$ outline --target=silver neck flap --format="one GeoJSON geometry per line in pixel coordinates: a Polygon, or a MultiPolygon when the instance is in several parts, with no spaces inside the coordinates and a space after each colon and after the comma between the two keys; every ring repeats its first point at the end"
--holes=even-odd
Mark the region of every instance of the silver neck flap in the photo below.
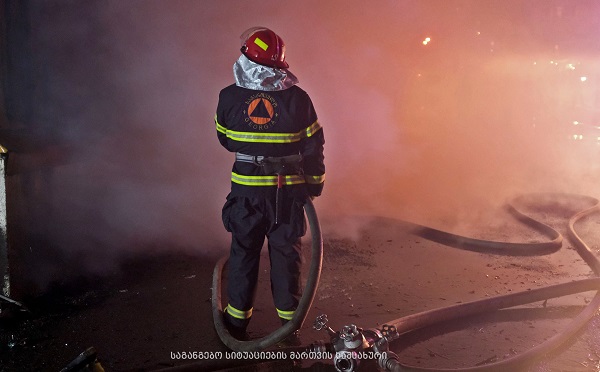
{"type": "Polygon", "coordinates": [[[236,85],[247,89],[267,91],[275,91],[288,89],[299,82],[296,76],[288,70],[280,69],[261,65],[249,60],[243,53],[234,64],[233,69],[236,85]]]}

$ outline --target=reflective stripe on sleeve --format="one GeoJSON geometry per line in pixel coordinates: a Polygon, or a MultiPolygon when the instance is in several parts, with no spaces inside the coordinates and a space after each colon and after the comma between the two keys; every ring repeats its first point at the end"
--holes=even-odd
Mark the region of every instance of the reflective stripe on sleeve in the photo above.
{"type": "Polygon", "coordinates": [[[306,183],[311,184],[320,184],[324,182],[325,180],[325,174],[318,176],[304,175],[304,176],[306,183]]]}
{"type": "Polygon", "coordinates": [[[317,120],[312,125],[307,128],[306,129],[306,137],[310,137],[320,130],[322,128],[317,120]]]}
{"type": "MultiPolygon", "coordinates": [[[[231,180],[235,183],[248,186],[277,186],[277,176],[252,176],[242,175],[232,172],[231,180]]],[[[286,175],[283,184],[286,185],[292,185],[305,183],[304,177],[299,175],[286,175]]]]}
{"type": "Polygon", "coordinates": [[[228,304],[225,309],[224,311],[226,312],[233,317],[239,319],[249,319],[252,315],[253,308],[252,310],[252,308],[246,311],[239,310],[228,304]]]}
{"type": "Polygon", "coordinates": [[[218,123],[217,119],[217,115],[215,115],[215,118],[214,118],[216,126],[216,130],[221,133],[224,134],[228,133],[227,132],[227,129],[218,123]]]}

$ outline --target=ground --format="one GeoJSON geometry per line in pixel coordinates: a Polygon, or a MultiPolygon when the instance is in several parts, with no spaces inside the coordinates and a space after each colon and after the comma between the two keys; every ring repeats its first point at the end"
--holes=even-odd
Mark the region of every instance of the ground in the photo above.
{"type": "MultiPolygon", "coordinates": [[[[99,363],[107,371],[157,370],[196,364],[198,370],[218,370],[226,366],[217,361],[205,362],[181,358],[185,352],[226,351],[213,328],[210,299],[212,270],[218,258],[174,253],[131,259],[106,276],[61,283],[25,303],[32,313],[24,313],[11,308],[7,316],[6,306],[0,325],[0,371],[59,371],[88,347],[95,347],[99,363]]],[[[303,344],[329,339],[325,332],[311,329],[314,318],[326,313],[334,331],[349,323],[364,328],[379,327],[387,322],[429,309],[591,277],[592,272],[579,257],[569,241],[565,241],[560,251],[548,255],[527,257],[480,253],[449,247],[414,235],[398,220],[356,216],[350,225],[358,227],[346,237],[324,231],[324,255],[323,270],[317,294],[301,333],[303,344]]],[[[540,302],[519,308],[429,328],[401,338],[391,346],[403,363],[419,367],[456,368],[485,364],[520,353],[559,332],[593,296],[593,291],[540,302]]],[[[600,371],[600,316],[597,315],[575,340],[534,366],[528,371],[600,371]]],[[[493,225],[482,221],[469,225],[470,234],[476,238],[521,242],[543,241],[548,238],[503,215],[493,225]]],[[[268,277],[268,257],[264,255],[254,315],[249,331],[252,337],[262,337],[276,328],[278,323],[270,295],[268,277]]],[[[531,210],[532,213],[565,234],[566,218],[574,211],[562,204],[531,210]]],[[[595,216],[577,224],[577,229],[597,255],[600,247],[600,218],[595,216]]],[[[330,360],[305,361],[297,370],[332,370],[330,360]]],[[[305,242],[305,269],[310,260],[310,241],[305,242]]]]}

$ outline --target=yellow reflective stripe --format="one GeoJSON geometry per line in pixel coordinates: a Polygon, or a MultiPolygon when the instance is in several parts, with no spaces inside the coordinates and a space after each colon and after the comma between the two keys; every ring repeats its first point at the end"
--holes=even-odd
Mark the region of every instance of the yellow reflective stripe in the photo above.
{"type": "Polygon", "coordinates": [[[324,182],[325,180],[325,174],[318,176],[304,175],[306,183],[313,184],[320,184],[324,182]]]}
{"type": "Polygon", "coordinates": [[[226,134],[227,130],[224,127],[217,123],[216,128],[217,131],[223,134],[226,134]]]}
{"type": "Polygon", "coordinates": [[[293,133],[268,133],[248,132],[244,132],[228,130],[226,132],[227,137],[233,140],[241,142],[271,143],[288,143],[297,142],[304,138],[303,132],[293,133]]]}
{"type": "Polygon", "coordinates": [[[320,130],[322,128],[317,120],[315,122],[305,129],[296,133],[274,133],[252,132],[246,132],[229,130],[225,127],[218,123],[216,114],[215,116],[216,130],[231,139],[240,142],[269,143],[290,143],[297,142],[305,138],[310,137],[320,130]]]}
{"type": "Polygon", "coordinates": [[[0,153],[8,153],[8,150],[4,147],[1,145],[0,146],[0,153]]]}
{"type": "MultiPolygon", "coordinates": [[[[252,176],[242,175],[232,172],[232,176],[231,178],[232,182],[248,186],[277,186],[277,176],[252,176]]],[[[286,175],[284,181],[284,185],[292,185],[305,183],[304,177],[299,175],[286,175]]]]}
{"type": "Polygon", "coordinates": [[[255,44],[259,46],[259,47],[265,51],[267,50],[269,46],[263,41],[260,38],[256,37],[254,41],[255,44]]]}
{"type": "Polygon", "coordinates": [[[228,133],[227,132],[227,129],[218,123],[217,119],[217,115],[215,114],[214,120],[216,125],[216,130],[221,133],[224,134],[228,133]]]}
{"type": "Polygon", "coordinates": [[[249,319],[252,315],[253,308],[252,310],[252,308],[246,311],[239,310],[228,304],[225,309],[225,313],[226,312],[233,317],[239,319],[249,319]]]}
{"type": "Polygon", "coordinates": [[[312,124],[306,130],[306,137],[310,137],[316,133],[316,132],[322,128],[317,120],[312,124]]]}
{"type": "Polygon", "coordinates": [[[288,311],[284,311],[279,309],[276,309],[279,317],[283,319],[290,320],[293,318],[295,311],[295,310],[288,311]]]}

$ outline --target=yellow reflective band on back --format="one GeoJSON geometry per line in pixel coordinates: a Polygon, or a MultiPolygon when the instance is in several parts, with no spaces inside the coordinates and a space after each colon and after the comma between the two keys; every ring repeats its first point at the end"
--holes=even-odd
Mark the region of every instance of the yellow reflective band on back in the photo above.
{"type": "Polygon", "coordinates": [[[259,46],[259,47],[265,51],[267,50],[269,46],[263,41],[260,38],[256,37],[254,41],[255,44],[259,46]]]}
{"type": "Polygon", "coordinates": [[[8,153],[8,150],[4,147],[1,145],[0,146],[0,153],[8,153]]]}
{"type": "Polygon", "coordinates": [[[289,311],[285,311],[277,309],[276,308],[279,317],[283,319],[290,320],[293,318],[295,311],[296,310],[289,311]]]}
{"type": "Polygon", "coordinates": [[[320,184],[324,182],[325,180],[325,174],[318,176],[304,175],[306,183],[313,184],[320,184]]]}
{"type": "MultiPolygon", "coordinates": [[[[277,186],[277,176],[252,176],[242,175],[232,172],[231,181],[238,184],[249,186],[277,186]]],[[[283,184],[286,185],[292,185],[305,183],[304,177],[299,175],[286,175],[283,184]]]]}
{"type": "Polygon", "coordinates": [[[225,307],[224,311],[226,312],[233,317],[239,319],[249,319],[252,315],[253,308],[252,310],[252,308],[246,311],[238,310],[229,304],[225,307]]]}
{"type": "Polygon", "coordinates": [[[246,132],[242,132],[227,130],[226,134],[228,138],[236,141],[243,142],[268,143],[289,143],[296,142],[300,141],[303,137],[302,132],[294,133],[268,133],[246,132]]]}
{"type": "Polygon", "coordinates": [[[291,143],[301,141],[302,139],[310,137],[320,130],[321,128],[320,124],[316,121],[305,129],[296,133],[274,133],[252,132],[245,132],[229,130],[218,123],[216,115],[215,118],[216,127],[217,131],[224,134],[231,139],[240,142],[265,143],[291,143]]]}

